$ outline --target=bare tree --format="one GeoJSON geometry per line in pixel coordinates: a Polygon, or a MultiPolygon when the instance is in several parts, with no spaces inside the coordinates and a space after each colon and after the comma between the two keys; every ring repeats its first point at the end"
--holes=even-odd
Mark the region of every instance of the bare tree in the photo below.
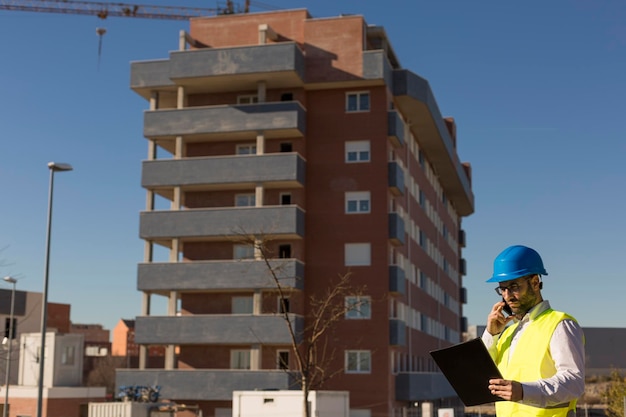
{"type": "Polygon", "coordinates": [[[121,368],[125,368],[125,358],[121,356],[113,356],[109,355],[105,357],[99,358],[94,362],[94,367],[87,377],[86,386],[102,386],[106,387],[106,393],[115,396],[115,379],[116,369],[121,368]]]}
{"type": "Polygon", "coordinates": [[[320,296],[311,295],[308,299],[308,309],[305,319],[304,327],[301,334],[297,334],[287,307],[286,301],[293,289],[284,285],[279,276],[281,266],[275,263],[272,250],[268,247],[269,239],[258,236],[254,238],[248,238],[246,243],[254,245],[256,255],[264,261],[279,295],[281,306],[280,312],[289,332],[291,340],[291,346],[295,356],[296,367],[299,372],[299,384],[303,394],[303,407],[305,416],[310,417],[311,411],[308,405],[308,399],[310,391],[318,389],[327,381],[344,370],[342,368],[332,369],[331,365],[336,353],[336,348],[334,344],[329,344],[329,337],[340,321],[344,319],[347,313],[351,311],[359,311],[370,302],[362,297],[366,288],[353,285],[351,278],[351,273],[338,274],[337,279],[329,281],[324,293],[320,296]],[[346,297],[353,297],[354,302],[346,302],[346,297]]]}

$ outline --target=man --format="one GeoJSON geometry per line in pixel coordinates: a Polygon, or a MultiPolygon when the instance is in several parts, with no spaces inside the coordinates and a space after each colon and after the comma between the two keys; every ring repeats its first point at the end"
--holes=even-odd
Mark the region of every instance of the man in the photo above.
{"type": "Polygon", "coordinates": [[[496,412],[499,417],[517,416],[566,417],[575,416],[576,401],[584,393],[584,336],[581,328],[575,319],[569,315],[552,309],[548,301],[542,298],[542,275],[548,275],[539,254],[529,247],[517,245],[506,249],[495,258],[493,276],[486,282],[497,282],[496,292],[502,296],[502,301],[495,303],[487,319],[487,326],[482,338],[504,379],[489,379],[489,388],[493,394],[507,401],[496,401],[496,412]],[[511,316],[503,314],[507,305],[510,309],[511,316]]]}

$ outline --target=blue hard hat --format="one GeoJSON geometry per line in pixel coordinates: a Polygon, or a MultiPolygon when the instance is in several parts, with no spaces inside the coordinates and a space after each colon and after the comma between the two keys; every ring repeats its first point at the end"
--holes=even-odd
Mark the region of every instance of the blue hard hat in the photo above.
{"type": "Polygon", "coordinates": [[[513,280],[522,277],[535,274],[544,275],[549,275],[544,268],[542,260],[539,254],[534,250],[528,247],[520,245],[515,245],[507,248],[498,255],[494,261],[494,271],[492,277],[486,282],[499,282],[513,280]]]}

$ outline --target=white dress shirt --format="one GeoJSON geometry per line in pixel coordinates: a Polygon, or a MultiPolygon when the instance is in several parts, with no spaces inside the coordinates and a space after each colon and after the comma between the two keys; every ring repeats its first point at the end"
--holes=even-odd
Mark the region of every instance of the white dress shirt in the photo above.
{"type": "MultiPolygon", "coordinates": [[[[569,402],[582,396],[585,386],[584,339],[583,332],[578,323],[572,320],[566,319],[558,324],[553,333],[549,347],[556,370],[556,374],[551,377],[534,381],[519,381],[523,389],[523,399],[520,403],[532,406],[543,408],[569,402]]],[[[522,334],[529,324],[540,314],[551,307],[549,302],[544,300],[533,308],[521,319],[512,339],[509,351],[509,357],[513,352],[522,334]]],[[[486,329],[481,338],[494,359],[496,354],[496,345],[500,335],[491,335],[486,329]]]]}

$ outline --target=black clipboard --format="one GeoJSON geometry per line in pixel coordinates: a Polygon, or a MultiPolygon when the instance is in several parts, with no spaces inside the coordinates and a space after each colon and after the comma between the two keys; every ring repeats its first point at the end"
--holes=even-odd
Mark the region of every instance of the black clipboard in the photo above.
{"type": "Polygon", "coordinates": [[[504,400],[500,397],[492,395],[488,387],[490,378],[502,378],[501,373],[492,359],[486,347],[479,337],[471,340],[445,348],[429,352],[450,384],[466,406],[472,406],[504,400]]]}

